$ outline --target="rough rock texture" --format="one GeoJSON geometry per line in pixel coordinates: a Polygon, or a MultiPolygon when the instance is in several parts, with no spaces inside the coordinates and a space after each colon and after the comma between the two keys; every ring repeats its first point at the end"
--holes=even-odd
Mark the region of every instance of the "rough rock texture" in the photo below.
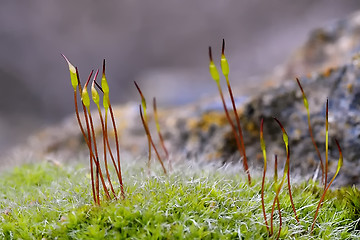
{"type": "MultiPolygon", "coordinates": [[[[283,124],[289,136],[290,142],[292,171],[304,176],[314,173],[319,166],[319,162],[308,132],[306,111],[303,105],[302,96],[294,78],[299,75],[309,102],[314,135],[323,159],[325,159],[325,108],[326,98],[329,97],[329,124],[330,147],[329,156],[331,174],[336,168],[338,153],[333,139],[338,138],[344,154],[344,165],[336,182],[340,185],[360,183],[360,125],[360,77],[359,58],[356,53],[360,46],[360,12],[350,17],[325,28],[314,31],[305,45],[299,49],[291,59],[272,74],[269,79],[277,78],[277,81],[270,80],[267,85],[261,86],[258,95],[251,97],[238,97],[236,100],[244,133],[246,147],[250,166],[254,169],[263,167],[259,141],[259,125],[261,117],[265,119],[264,133],[269,156],[275,153],[279,154],[280,163],[285,161],[285,150],[280,129],[271,117],[277,117],[283,124]]],[[[173,156],[179,156],[183,159],[197,159],[205,161],[218,160],[225,161],[236,161],[240,159],[230,127],[226,120],[220,99],[215,97],[186,106],[160,111],[160,119],[166,143],[173,156]]],[[[32,137],[27,146],[21,146],[22,150],[30,149],[39,159],[51,155],[63,161],[81,151],[87,152],[74,116],[71,116],[60,125],[47,129],[32,137]]],[[[139,117],[137,104],[130,104],[116,108],[122,150],[137,156],[146,154],[146,139],[139,117]]],[[[101,127],[97,124],[98,132],[101,127]]],[[[154,120],[150,114],[150,121],[154,120]]],[[[155,129],[153,124],[150,128],[155,129]]]]}

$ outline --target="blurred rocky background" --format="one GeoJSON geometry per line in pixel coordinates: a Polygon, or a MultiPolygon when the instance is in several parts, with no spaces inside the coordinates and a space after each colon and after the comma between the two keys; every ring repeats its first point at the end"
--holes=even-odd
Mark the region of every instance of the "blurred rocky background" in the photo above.
{"type": "Polygon", "coordinates": [[[41,0],[25,1],[0,1],[0,79],[1,83],[0,106],[0,151],[4,152],[16,143],[23,142],[27,135],[45,126],[56,122],[73,112],[72,93],[67,66],[59,53],[65,54],[80,70],[83,79],[91,69],[100,67],[103,58],[107,58],[107,73],[114,103],[124,103],[131,100],[139,100],[132,80],[138,81],[146,95],[157,96],[160,106],[169,106],[187,103],[216,92],[216,88],[208,74],[207,46],[213,46],[215,58],[219,57],[222,37],[227,40],[227,53],[232,74],[232,85],[241,87],[238,93],[246,95],[252,95],[267,78],[256,77],[272,71],[279,64],[284,62],[294,50],[306,40],[310,31],[343,17],[359,8],[360,4],[359,0],[344,0],[340,1],[320,0],[286,1],[288,0],[248,1],[168,1],[159,0],[147,1],[133,0],[87,1],[83,0],[75,1],[68,0],[56,1],[41,0]]]}

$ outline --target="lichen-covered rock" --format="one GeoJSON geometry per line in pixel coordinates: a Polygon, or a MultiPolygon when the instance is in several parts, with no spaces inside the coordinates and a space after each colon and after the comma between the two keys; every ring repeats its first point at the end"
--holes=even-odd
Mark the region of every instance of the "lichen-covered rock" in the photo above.
{"type": "Polygon", "coordinates": [[[275,70],[270,76],[270,82],[278,82],[281,84],[289,79],[293,79],[296,76],[308,76],[312,74],[320,74],[328,75],[333,69],[350,62],[353,57],[357,54],[360,49],[359,43],[360,41],[360,12],[356,12],[347,18],[342,20],[336,21],[327,26],[313,30],[305,44],[295,51],[287,62],[275,70]]]}

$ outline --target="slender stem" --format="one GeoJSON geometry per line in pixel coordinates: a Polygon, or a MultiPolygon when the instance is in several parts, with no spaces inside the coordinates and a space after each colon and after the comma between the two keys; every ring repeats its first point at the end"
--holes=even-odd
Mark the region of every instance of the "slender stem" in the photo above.
{"type": "Polygon", "coordinates": [[[275,191],[276,191],[277,186],[278,174],[278,170],[277,172],[278,166],[278,158],[277,154],[275,154],[274,169],[274,177],[275,191]]]}
{"type": "Polygon", "coordinates": [[[303,96],[304,105],[307,111],[308,127],[312,142],[316,150],[318,157],[319,158],[322,172],[322,183],[323,181],[325,188],[326,186],[326,181],[324,184],[324,177],[325,173],[323,161],[321,155],[321,154],[318,148],[315,140],[313,134],[313,132],[310,119],[310,114],[308,101],[306,96],[299,79],[297,77],[296,80],[301,91],[303,96]]]}
{"type": "Polygon", "coordinates": [[[279,186],[277,186],[276,194],[272,205],[271,215],[270,219],[271,223],[271,236],[273,233],[273,216],[275,208],[275,205],[280,193],[280,191],[284,183],[286,176],[287,172],[287,168],[289,168],[290,154],[290,149],[288,149],[287,154],[287,158],[284,171],[284,175],[281,181],[279,186]]]}
{"type": "Polygon", "coordinates": [[[337,169],[333,177],[330,182],[325,189],[317,207],[317,209],[314,218],[311,228],[310,233],[311,234],[314,228],[316,222],[317,216],[323,201],[325,197],[326,193],[335,179],[339,172],[343,164],[343,156],[341,148],[337,140],[335,139],[336,144],[338,148],[339,153],[339,157],[337,169]]]}
{"type": "Polygon", "coordinates": [[[292,194],[291,188],[290,177],[290,165],[287,172],[287,177],[288,187],[289,195],[293,211],[296,219],[299,224],[300,222],[297,215],[296,209],[294,205],[292,194]]]}
{"type": "MultiPolygon", "coordinates": [[[[147,113],[146,100],[139,86],[135,80],[134,83],[140,95],[141,99],[141,104],[143,108],[143,112],[144,120],[147,126],[148,122],[147,113]]],[[[151,156],[151,142],[149,136],[148,139],[148,173],[150,176],[150,172],[151,156]]]]}
{"type": "Polygon", "coordinates": [[[160,156],[154,143],[153,142],[149,129],[147,123],[146,123],[142,112],[142,108],[140,104],[139,106],[139,109],[141,118],[145,131],[147,135],[148,139],[150,142],[153,148],[154,149],[158,159],[162,167],[165,174],[167,174],[167,172],[162,160],[160,156]]]}
{"type": "Polygon", "coordinates": [[[283,178],[280,184],[277,189],[276,193],[272,206],[271,214],[270,218],[271,224],[271,228],[270,235],[273,235],[273,221],[274,215],[275,205],[278,200],[279,194],[281,189],[284,182],[284,178],[283,178]]]}
{"type": "Polygon", "coordinates": [[[260,139],[261,147],[263,154],[264,161],[264,165],[263,169],[264,169],[263,173],[262,182],[261,194],[262,204],[262,208],[265,224],[268,232],[269,232],[269,228],[266,215],[264,199],[264,186],[266,174],[267,166],[266,148],[264,139],[263,134],[263,126],[264,120],[262,117],[260,125],[260,139]]]}
{"type": "Polygon", "coordinates": [[[158,134],[160,141],[160,143],[162,147],[164,152],[165,152],[165,156],[168,161],[169,167],[170,172],[172,169],[171,160],[170,160],[168,151],[164,143],[164,140],[160,130],[160,126],[159,121],[157,110],[156,98],[154,96],[153,101],[153,103],[154,117],[157,129],[158,134]]]}
{"type": "Polygon", "coordinates": [[[325,189],[327,185],[328,173],[328,100],[327,98],[326,107],[326,151],[325,155],[326,159],[325,164],[325,189]]]}
{"type": "Polygon", "coordinates": [[[318,214],[322,203],[325,197],[325,195],[332,183],[335,178],[333,178],[327,186],[322,195],[319,202],[315,213],[313,222],[311,228],[310,234],[312,233],[315,225],[318,214]]]}
{"type": "MultiPolygon", "coordinates": [[[[123,183],[121,171],[120,156],[120,149],[119,144],[117,131],[116,124],[113,112],[110,101],[109,96],[107,96],[107,98],[109,106],[110,114],[113,126],[115,138],[117,153],[118,170],[117,172],[119,183],[120,183],[121,195],[124,200],[125,196],[125,195],[123,183]]],[[[114,165],[115,169],[117,169],[115,162],[114,165]]]]}
{"type": "Polygon", "coordinates": [[[238,115],[234,99],[232,91],[228,77],[228,75],[225,76],[227,83],[228,91],[231,99],[233,110],[235,114],[235,117],[238,130],[240,139],[241,141],[241,145],[243,156],[244,157],[243,162],[244,168],[248,176],[249,182],[251,182],[251,178],[248,166],[247,159],[246,151],[244,143],[243,135],[241,126],[240,124],[239,115],[238,115]]]}
{"type": "Polygon", "coordinates": [[[91,143],[91,139],[87,137],[81,122],[78,110],[77,97],[77,92],[78,91],[74,90],[74,98],[75,110],[78,123],[85,140],[86,140],[87,145],[90,153],[90,159],[91,177],[92,191],[95,204],[97,204],[96,196],[95,191],[93,179],[92,165],[92,161],[93,157],[95,160],[95,157],[92,150],[91,143]]]}
{"type": "Polygon", "coordinates": [[[101,170],[98,161],[99,157],[98,156],[97,145],[96,141],[96,137],[93,124],[90,108],[88,108],[87,111],[89,117],[92,134],[93,143],[94,145],[95,155],[97,160],[96,169],[96,190],[97,200],[100,205],[99,190],[99,178],[98,173],[99,175],[101,170]]]}
{"type": "MultiPolygon", "coordinates": [[[[117,198],[117,196],[114,190],[111,180],[109,171],[108,167],[107,158],[106,150],[106,146],[104,143],[104,160],[106,173],[109,184],[112,192],[116,200],[117,198]]],[[[106,138],[107,136],[107,109],[105,109],[105,128],[103,134],[105,134],[105,136],[102,136],[106,138]]]]}
{"type": "MultiPolygon", "coordinates": [[[[105,130],[104,119],[103,119],[101,111],[100,106],[98,106],[98,111],[102,127],[103,137],[103,142],[104,148],[107,147],[109,151],[109,153],[116,171],[118,177],[119,179],[119,173],[117,168],[116,167],[116,163],[113,155],[112,152],[108,138],[107,132],[105,130]]],[[[122,197],[124,197],[123,194],[122,197]]]]}
{"type": "Polygon", "coordinates": [[[264,197],[264,187],[266,172],[266,166],[264,163],[264,168],[262,182],[261,195],[262,205],[262,209],[265,223],[267,230],[268,232],[269,230],[269,228],[267,220],[265,208],[264,197]]]}
{"type": "MultiPolygon", "coordinates": [[[[232,129],[236,142],[239,152],[242,153],[242,148],[240,142],[239,137],[236,131],[236,129],[232,120],[229,114],[225,101],[220,84],[219,83],[217,84],[219,92],[223,105],[224,110],[229,123],[230,123],[232,129]]],[[[248,182],[250,186],[251,184],[251,178],[249,173],[247,170],[248,182]]]]}
{"type": "MultiPolygon", "coordinates": [[[[96,198],[95,189],[94,181],[93,166],[93,158],[90,154],[90,165],[91,179],[92,189],[94,197],[95,203],[97,202],[96,198]]],[[[82,104],[83,106],[84,113],[86,126],[87,129],[87,133],[89,141],[91,144],[92,140],[90,131],[89,122],[84,104],[82,104]]],[[[92,149],[92,147],[90,143],[90,148],[92,149]]],[[[95,161],[95,158],[94,159],[95,161]]]]}
{"type": "Polygon", "coordinates": [[[277,199],[277,203],[279,218],[279,230],[278,234],[277,239],[279,239],[282,227],[282,220],[281,211],[279,199],[277,199]]]}
{"type": "Polygon", "coordinates": [[[288,183],[288,187],[291,204],[293,209],[296,220],[299,222],[296,211],[293,201],[291,190],[290,177],[290,150],[288,136],[285,130],[280,121],[276,118],[273,119],[279,124],[279,125],[283,133],[283,140],[285,144],[287,155],[286,168],[285,168],[287,172],[284,172],[284,178],[287,174],[288,183]]]}
{"type": "MultiPolygon", "coordinates": [[[[90,156],[94,159],[95,159],[95,157],[91,147],[91,144],[88,138],[87,137],[82,125],[79,114],[78,109],[77,101],[75,101],[75,110],[78,123],[84,138],[86,142],[90,152],[90,156]]],[[[106,185],[105,183],[102,175],[100,171],[100,178],[102,182],[105,193],[108,198],[110,198],[110,196],[107,190],[106,185]]],[[[74,93],[74,99],[77,100],[77,94],[75,90],[74,93]]]]}
{"type": "Polygon", "coordinates": [[[320,160],[320,164],[322,172],[322,180],[321,180],[324,184],[324,178],[325,174],[323,162],[320,151],[319,150],[315,141],[313,134],[312,128],[310,124],[310,119],[308,116],[308,125],[309,131],[312,141],[313,144],[316,150],[318,156],[320,160]]]}

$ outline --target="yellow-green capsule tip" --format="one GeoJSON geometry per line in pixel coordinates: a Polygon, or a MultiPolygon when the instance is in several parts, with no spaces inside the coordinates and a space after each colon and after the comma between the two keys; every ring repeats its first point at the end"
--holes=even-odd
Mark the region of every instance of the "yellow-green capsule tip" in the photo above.
{"type": "Polygon", "coordinates": [[[339,153],[340,157],[339,155],[338,165],[335,175],[335,176],[339,173],[341,166],[342,168],[343,162],[343,156],[342,151],[338,142],[336,138],[335,141],[338,148],[339,153]]]}
{"type": "Polygon", "coordinates": [[[70,74],[71,83],[74,89],[75,91],[78,85],[78,79],[76,71],[76,68],[73,66],[65,55],[61,54],[64,59],[65,59],[67,63],[69,68],[70,74]]]}
{"type": "Polygon", "coordinates": [[[82,93],[82,101],[85,106],[85,107],[89,108],[90,104],[90,100],[88,92],[86,87],[84,87],[82,93]]]}
{"type": "Polygon", "coordinates": [[[95,104],[98,105],[99,105],[100,98],[98,93],[95,87],[96,80],[99,70],[97,70],[97,72],[95,74],[92,84],[91,88],[92,98],[95,104]]]}
{"type": "Polygon", "coordinates": [[[141,97],[142,106],[144,109],[144,114],[146,111],[146,100],[139,86],[135,80],[134,83],[141,97]]]}
{"type": "Polygon", "coordinates": [[[92,97],[93,100],[96,105],[98,105],[100,100],[99,94],[98,93],[95,87],[95,81],[93,81],[91,89],[92,97]]]}
{"type": "Polygon", "coordinates": [[[225,56],[225,41],[223,38],[222,49],[221,62],[221,66],[222,72],[224,76],[228,76],[229,72],[229,67],[228,62],[225,56]]]}
{"type": "Polygon", "coordinates": [[[83,88],[81,95],[83,104],[85,105],[85,107],[89,108],[90,106],[90,102],[89,93],[88,95],[87,87],[93,73],[93,70],[92,70],[88,78],[86,83],[83,88]]]}
{"type": "Polygon", "coordinates": [[[209,66],[209,71],[211,75],[211,76],[216,83],[219,84],[220,78],[219,74],[215,65],[212,58],[212,54],[211,47],[209,47],[209,57],[210,61],[209,66]]]}
{"type": "Polygon", "coordinates": [[[103,69],[101,82],[101,86],[103,91],[105,95],[108,95],[109,93],[109,87],[106,79],[105,72],[105,58],[103,61],[103,69]]]}

